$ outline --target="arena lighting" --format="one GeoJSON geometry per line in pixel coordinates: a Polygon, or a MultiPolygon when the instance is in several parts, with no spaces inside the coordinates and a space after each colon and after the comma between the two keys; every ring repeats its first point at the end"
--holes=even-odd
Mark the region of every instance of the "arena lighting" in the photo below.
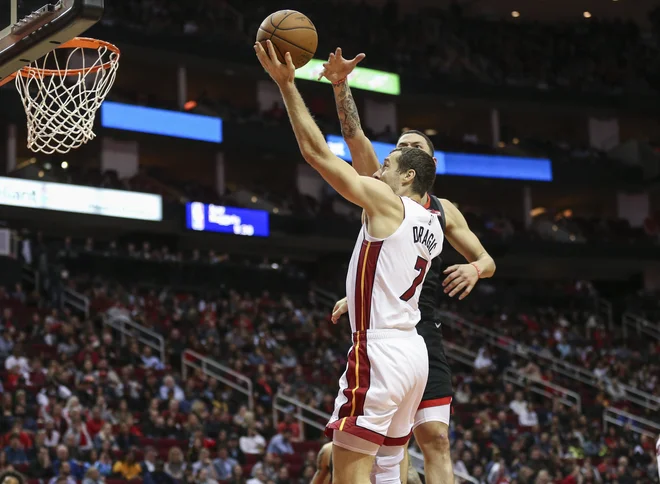
{"type": "MultiPolygon", "coordinates": [[[[351,88],[359,89],[392,95],[400,95],[400,77],[398,74],[360,67],[356,67],[349,77],[351,88]]],[[[324,60],[312,59],[309,63],[295,71],[295,78],[319,82],[330,83],[327,79],[323,78],[319,81],[318,78],[323,69],[324,60]]]]}
{"type": "MultiPolygon", "coordinates": [[[[437,166],[436,174],[443,175],[520,180],[541,181],[548,182],[553,180],[552,173],[552,164],[549,159],[539,158],[530,158],[496,155],[489,155],[436,151],[437,166]]],[[[328,135],[326,139],[331,151],[337,156],[349,162],[351,161],[350,150],[341,136],[333,135],[328,135]]],[[[395,148],[394,144],[379,142],[371,142],[377,157],[381,162],[395,148]]]]}
{"type": "Polygon", "coordinates": [[[223,139],[222,124],[222,118],[182,112],[165,110],[106,101],[101,105],[101,123],[104,128],[108,128],[129,131],[216,143],[222,143],[223,139]]]}
{"type": "Polygon", "coordinates": [[[520,13],[517,11],[513,11],[512,10],[511,15],[513,18],[517,18],[520,17],[520,13]]]}
{"type": "Polygon", "coordinates": [[[584,18],[588,19],[592,17],[592,15],[589,11],[585,11],[583,14],[584,18]]]}
{"type": "Polygon", "coordinates": [[[61,164],[61,168],[65,170],[68,168],[68,163],[67,161],[63,161],[61,164]]]}

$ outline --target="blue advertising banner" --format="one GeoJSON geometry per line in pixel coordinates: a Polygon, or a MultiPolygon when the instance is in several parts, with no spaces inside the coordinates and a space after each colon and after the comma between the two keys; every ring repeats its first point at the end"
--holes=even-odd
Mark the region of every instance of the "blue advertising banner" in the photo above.
{"type": "Polygon", "coordinates": [[[223,142],[222,122],[221,118],[175,111],[166,110],[106,101],[101,105],[101,123],[104,128],[109,128],[158,135],[216,143],[223,142]]]}
{"type": "MultiPolygon", "coordinates": [[[[537,181],[552,181],[552,164],[549,159],[461,153],[455,153],[436,151],[437,167],[436,174],[441,175],[447,175],[537,181]]],[[[335,155],[349,162],[352,162],[349,148],[341,136],[333,135],[328,135],[326,139],[331,150],[335,155]]],[[[379,142],[372,142],[376,154],[380,162],[395,148],[394,144],[379,142]]]]}
{"type": "Polygon", "coordinates": [[[186,204],[186,228],[194,231],[225,233],[246,236],[268,237],[270,233],[269,226],[269,212],[262,210],[257,210],[206,204],[198,202],[191,202],[186,204]]]}

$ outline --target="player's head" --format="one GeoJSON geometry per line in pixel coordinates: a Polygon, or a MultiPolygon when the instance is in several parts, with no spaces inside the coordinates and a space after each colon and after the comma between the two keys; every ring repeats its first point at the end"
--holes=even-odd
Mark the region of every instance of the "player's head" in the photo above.
{"type": "Polygon", "coordinates": [[[397,143],[397,148],[410,147],[422,149],[431,156],[434,157],[434,153],[435,151],[433,143],[427,135],[420,131],[414,130],[409,130],[401,135],[397,143]]]}
{"type": "Polygon", "coordinates": [[[380,171],[376,172],[375,177],[388,184],[397,195],[416,195],[422,197],[431,190],[435,179],[435,172],[436,168],[434,160],[425,150],[409,147],[395,148],[385,159],[380,171]]]}

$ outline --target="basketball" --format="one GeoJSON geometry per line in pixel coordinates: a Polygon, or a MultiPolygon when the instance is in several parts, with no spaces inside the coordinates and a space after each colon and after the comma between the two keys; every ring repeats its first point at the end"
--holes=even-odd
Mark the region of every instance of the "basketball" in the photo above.
{"type": "Polygon", "coordinates": [[[279,60],[283,63],[285,53],[290,52],[294,66],[299,68],[307,64],[313,57],[317,49],[318,39],[316,28],[309,18],[302,13],[292,10],[282,10],[269,15],[260,25],[256,39],[266,49],[266,41],[271,40],[279,60]]]}

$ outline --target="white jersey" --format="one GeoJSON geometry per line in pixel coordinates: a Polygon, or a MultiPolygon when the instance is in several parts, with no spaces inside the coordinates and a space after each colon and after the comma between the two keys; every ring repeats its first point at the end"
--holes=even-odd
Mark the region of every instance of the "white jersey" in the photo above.
{"type": "Polygon", "coordinates": [[[414,328],[421,318],[418,303],[423,281],[431,265],[430,261],[441,253],[444,236],[438,216],[435,212],[429,211],[414,201],[406,197],[402,197],[404,208],[404,219],[396,231],[386,239],[378,239],[369,235],[365,224],[363,224],[352,255],[347,276],[346,287],[351,328],[353,332],[377,329],[390,329],[409,330],[414,328]]]}

